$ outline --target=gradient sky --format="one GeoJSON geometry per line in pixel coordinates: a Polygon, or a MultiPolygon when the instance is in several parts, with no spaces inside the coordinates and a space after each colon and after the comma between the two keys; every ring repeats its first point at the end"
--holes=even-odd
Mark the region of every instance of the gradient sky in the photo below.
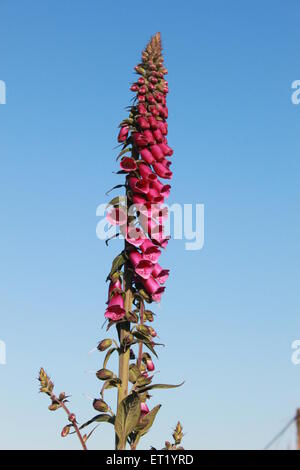
{"type": "MultiPolygon", "coordinates": [[[[169,141],[174,150],[172,202],[205,204],[205,246],[200,252],[185,251],[184,241],[172,240],[162,261],[172,269],[167,290],[155,319],[161,341],[167,344],[160,352],[158,381],[168,383],[186,382],[182,389],[155,392],[150,405],[163,405],[152,431],[141,442],[142,448],[162,447],[179,418],[184,425],[186,449],[260,449],[285,425],[300,405],[300,367],[291,363],[291,341],[300,339],[299,156],[300,107],[291,103],[291,83],[300,77],[299,0],[265,0],[225,1],[219,0],[157,1],[133,3],[72,0],[0,0],[0,78],[7,84],[7,104],[0,106],[1,139],[0,204],[1,221],[0,270],[0,338],[7,344],[7,366],[0,365],[0,448],[50,449],[79,448],[75,437],[60,439],[60,431],[66,421],[63,412],[49,413],[47,396],[38,395],[37,372],[41,365],[52,375],[58,391],[71,393],[71,406],[81,422],[95,415],[89,398],[99,395],[99,383],[92,372],[100,368],[102,356],[88,353],[105,334],[101,328],[107,291],[105,280],[112,258],[121,249],[121,241],[112,242],[108,249],[96,236],[96,206],[106,200],[105,191],[122,180],[114,174],[117,124],[126,116],[125,107],[130,104],[129,83],[134,79],[133,70],[150,35],[161,30],[169,78],[169,141]]],[[[114,428],[103,423],[90,439],[90,448],[112,448],[114,428]]],[[[281,448],[294,444],[293,430],[280,443],[281,448]]]]}

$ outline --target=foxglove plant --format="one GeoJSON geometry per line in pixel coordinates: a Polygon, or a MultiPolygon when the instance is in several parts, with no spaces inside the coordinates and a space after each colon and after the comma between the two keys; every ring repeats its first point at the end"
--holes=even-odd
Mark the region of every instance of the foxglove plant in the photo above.
{"type": "MultiPolygon", "coordinates": [[[[168,158],[172,156],[173,150],[169,147],[167,139],[168,128],[167,124],[168,110],[166,103],[168,84],[165,78],[167,71],[163,62],[160,32],[153,36],[142,54],[142,60],[135,68],[138,78],[130,89],[136,94],[129,110],[129,116],[121,122],[118,138],[121,148],[118,158],[120,165],[118,173],[125,176],[125,195],[115,197],[110,201],[107,220],[118,229],[117,236],[124,236],[124,250],[114,259],[107,281],[109,282],[107,304],[104,316],[108,323],[106,328],[116,327],[118,340],[106,338],[99,342],[98,351],[106,352],[102,368],[95,374],[103,384],[99,397],[93,400],[93,406],[100,414],[78,427],[74,414],[62,435],[68,433],[72,427],[84,445],[89,436],[81,436],[81,430],[92,423],[107,422],[114,425],[116,437],[115,441],[116,449],[125,450],[127,442],[132,450],[136,449],[141,437],[149,431],[159,410],[161,405],[156,406],[150,410],[148,406],[151,390],[159,388],[172,388],[180,385],[153,384],[153,373],[155,369],[153,356],[157,357],[155,340],[157,333],[150,324],[154,319],[154,313],[145,305],[160,302],[170,272],[157,262],[169,242],[164,233],[164,221],[168,214],[164,203],[170,192],[171,186],[164,181],[172,179],[171,162],[168,158]],[[105,391],[110,388],[116,388],[118,392],[116,413],[104,400],[105,391]],[[108,363],[113,353],[118,355],[118,374],[108,369],[108,363]]],[[[166,441],[166,449],[177,449],[183,436],[181,424],[177,423],[173,445],[166,441]]],[[[57,408],[64,407],[64,402],[52,397],[57,408]]],[[[114,189],[123,185],[117,185],[114,189]]]]}

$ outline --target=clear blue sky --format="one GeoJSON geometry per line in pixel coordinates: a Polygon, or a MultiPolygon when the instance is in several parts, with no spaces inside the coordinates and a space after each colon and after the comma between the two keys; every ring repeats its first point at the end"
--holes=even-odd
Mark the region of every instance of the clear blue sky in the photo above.
{"type": "MultiPolygon", "coordinates": [[[[151,34],[161,30],[169,76],[169,141],[174,150],[172,203],[205,203],[205,246],[201,252],[184,251],[184,242],[173,240],[169,246],[163,262],[171,268],[171,277],[155,324],[166,347],[160,352],[159,382],[187,382],[181,390],[155,392],[152,403],[163,405],[153,430],[142,442],[142,447],[161,447],[179,418],[184,424],[186,448],[261,448],[285,424],[300,404],[300,368],[291,363],[291,341],[300,338],[299,297],[299,195],[300,107],[291,103],[291,82],[300,78],[299,56],[300,38],[299,22],[300,6],[298,0],[188,1],[115,2],[55,0],[0,1],[0,78],[7,84],[7,104],[0,106],[1,139],[0,204],[1,221],[0,338],[7,343],[7,366],[0,366],[0,448],[78,448],[76,438],[61,439],[59,433],[66,420],[61,411],[50,414],[46,397],[38,395],[37,373],[41,364],[51,373],[58,389],[72,394],[72,407],[81,421],[94,415],[86,395],[94,397],[99,393],[99,382],[89,370],[99,369],[102,356],[87,353],[103,336],[102,326],[107,287],[104,281],[111,262],[120,247],[118,240],[108,248],[96,236],[96,206],[105,200],[104,192],[121,180],[113,172],[117,126],[126,113],[124,109],[130,102],[129,84],[133,79],[133,68],[151,34]]],[[[112,446],[112,427],[103,425],[91,437],[91,448],[112,446]]]]}

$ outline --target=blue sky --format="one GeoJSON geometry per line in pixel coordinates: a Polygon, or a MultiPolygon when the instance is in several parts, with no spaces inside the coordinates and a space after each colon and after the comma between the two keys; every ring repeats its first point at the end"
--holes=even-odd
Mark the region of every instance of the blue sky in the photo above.
{"type": "MultiPolygon", "coordinates": [[[[0,0],[0,77],[7,85],[7,104],[0,106],[1,139],[0,206],[1,215],[0,274],[0,339],[7,344],[7,365],[0,365],[0,448],[79,448],[75,438],[61,439],[59,433],[66,421],[61,411],[50,414],[46,397],[37,394],[37,371],[42,364],[53,377],[58,389],[72,394],[72,408],[81,421],[94,415],[89,398],[99,394],[99,383],[90,371],[100,368],[101,356],[88,353],[105,333],[101,330],[107,288],[104,281],[112,259],[122,245],[117,240],[108,248],[96,236],[96,207],[105,200],[105,191],[120,181],[114,173],[117,124],[126,116],[125,108],[130,102],[129,83],[134,79],[133,70],[150,35],[161,30],[169,78],[169,141],[174,150],[174,180],[170,202],[205,204],[205,246],[200,252],[185,251],[183,241],[173,240],[163,258],[172,271],[161,307],[157,308],[156,326],[166,347],[160,351],[159,382],[187,382],[180,390],[155,392],[151,403],[163,405],[152,432],[142,440],[142,448],[163,446],[178,418],[184,425],[186,448],[230,449],[262,448],[289,419],[300,404],[300,368],[291,363],[291,342],[300,338],[299,300],[299,193],[300,107],[291,103],[291,83],[299,78],[300,8],[298,0],[233,1],[209,0],[172,1],[131,4],[120,2],[37,0],[16,1],[0,0]]],[[[111,448],[113,429],[103,424],[90,439],[90,448],[111,448]]],[[[283,448],[294,443],[293,429],[280,444],[283,448]]]]}

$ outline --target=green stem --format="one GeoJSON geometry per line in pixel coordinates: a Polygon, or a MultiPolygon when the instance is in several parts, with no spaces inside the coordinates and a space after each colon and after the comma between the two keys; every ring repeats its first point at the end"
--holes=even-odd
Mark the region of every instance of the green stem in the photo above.
{"type": "MultiPolygon", "coordinates": [[[[129,373],[130,347],[123,348],[123,341],[126,336],[130,333],[130,322],[124,321],[118,325],[118,331],[120,344],[119,361],[119,378],[121,382],[120,388],[118,390],[118,408],[121,402],[128,394],[129,373]]],[[[131,286],[131,275],[126,266],[125,267],[124,275],[125,297],[125,309],[126,313],[131,311],[133,296],[131,286]]],[[[124,445],[118,446],[118,450],[125,450],[126,446],[126,442],[124,445]]],[[[116,449],[117,447],[117,435],[116,437],[116,449]]]]}
{"type": "MultiPolygon", "coordinates": [[[[139,344],[139,350],[138,355],[137,366],[140,368],[142,362],[143,348],[143,344],[141,341],[139,344]]],[[[144,303],[141,299],[140,310],[140,324],[143,325],[144,323],[144,303]]]]}
{"type": "MultiPolygon", "coordinates": [[[[83,450],[87,450],[87,448],[84,440],[79,430],[79,428],[76,421],[76,418],[74,418],[74,419],[72,422],[73,425],[76,433],[83,449],[83,450]]],[[[68,415],[68,419],[72,414],[71,413],[63,401],[56,397],[56,395],[52,394],[51,397],[52,401],[58,402],[62,408],[66,413],[68,415]]]]}

